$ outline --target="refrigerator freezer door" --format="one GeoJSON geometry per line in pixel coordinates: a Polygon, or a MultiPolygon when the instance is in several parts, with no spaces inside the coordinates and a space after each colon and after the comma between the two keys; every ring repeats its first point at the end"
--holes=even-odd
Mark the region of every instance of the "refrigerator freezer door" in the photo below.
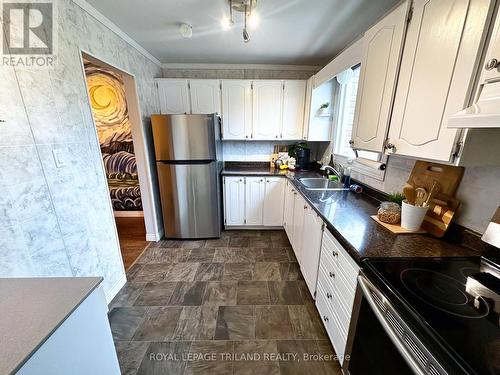
{"type": "Polygon", "coordinates": [[[187,239],[204,238],[220,238],[221,227],[220,186],[217,170],[217,162],[198,164],[172,164],[157,162],[157,167],[165,233],[165,238],[183,238],[187,239]]]}
{"type": "Polygon", "coordinates": [[[156,159],[158,161],[174,161],[216,160],[216,130],[215,115],[152,115],[151,117],[156,159]]]}

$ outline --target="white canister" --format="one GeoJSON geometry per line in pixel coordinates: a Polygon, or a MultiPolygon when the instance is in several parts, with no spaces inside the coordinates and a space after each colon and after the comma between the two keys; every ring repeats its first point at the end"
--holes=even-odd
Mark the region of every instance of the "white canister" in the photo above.
{"type": "Polygon", "coordinates": [[[418,231],[422,224],[426,214],[428,210],[428,206],[426,207],[416,206],[409,204],[405,199],[402,203],[401,220],[401,227],[410,231],[418,231]]]}

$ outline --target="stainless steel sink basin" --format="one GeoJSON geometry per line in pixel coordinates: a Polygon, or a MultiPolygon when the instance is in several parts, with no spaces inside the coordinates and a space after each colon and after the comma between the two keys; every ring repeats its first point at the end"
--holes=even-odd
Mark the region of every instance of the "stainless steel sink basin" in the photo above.
{"type": "Polygon", "coordinates": [[[331,181],[325,178],[298,178],[299,182],[308,190],[349,190],[344,188],[342,184],[336,181],[331,181]]]}

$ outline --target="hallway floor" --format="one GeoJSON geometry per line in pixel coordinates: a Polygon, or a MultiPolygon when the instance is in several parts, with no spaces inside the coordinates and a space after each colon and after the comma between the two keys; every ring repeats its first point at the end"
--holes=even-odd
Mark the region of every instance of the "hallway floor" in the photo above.
{"type": "Polygon", "coordinates": [[[115,217],[122,257],[123,259],[125,270],[128,271],[129,269],[143,252],[145,248],[149,245],[149,242],[145,240],[146,234],[145,226],[143,217],[115,217]]]}
{"type": "Polygon", "coordinates": [[[321,374],[341,374],[340,369],[329,341],[284,231],[225,231],[220,240],[178,241],[165,240],[151,245],[137,262],[127,273],[128,283],[111,303],[109,318],[123,374],[321,374]],[[307,354],[321,354],[328,357],[308,359],[307,354]]]}

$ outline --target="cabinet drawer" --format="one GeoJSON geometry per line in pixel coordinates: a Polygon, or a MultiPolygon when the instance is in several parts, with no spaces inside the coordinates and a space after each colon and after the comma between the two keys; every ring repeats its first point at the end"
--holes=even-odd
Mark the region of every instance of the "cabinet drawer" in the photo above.
{"type": "Polygon", "coordinates": [[[357,281],[357,277],[359,273],[359,267],[349,254],[347,252],[333,236],[329,231],[325,230],[323,238],[323,243],[322,256],[324,251],[326,258],[330,258],[333,262],[334,266],[338,267],[337,270],[339,270],[344,274],[345,278],[352,289],[356,288],[357,281]]]}
{"type": "Polygon", "coordinates": [[[324,291],[321,287],[321,285],[318,285],[318,295],[316,301],[316,306],[320,314],[321,319],[324,325],[331,342],[339,359],[340,364],[342,365],[345,348],[347,339],[345,335],[343,334],[339,324],[334,314],[331,310],[326,300],[326,295],[324,291]]]}
{"type": "Polygon", "coordinates": [[[329,307],[335,315],[338,322],[343,335],[347,336],[352,308],[346,308],[344,298],[340,296],[337,290],[334,285],[329,281],[332,280],[328,277],[327,272],[324,268],[320,266],[320,271],[318,277],[318,293],[323,293],[329,307]],[[319,287],[321,285],[321,292],[319,287]]]}

